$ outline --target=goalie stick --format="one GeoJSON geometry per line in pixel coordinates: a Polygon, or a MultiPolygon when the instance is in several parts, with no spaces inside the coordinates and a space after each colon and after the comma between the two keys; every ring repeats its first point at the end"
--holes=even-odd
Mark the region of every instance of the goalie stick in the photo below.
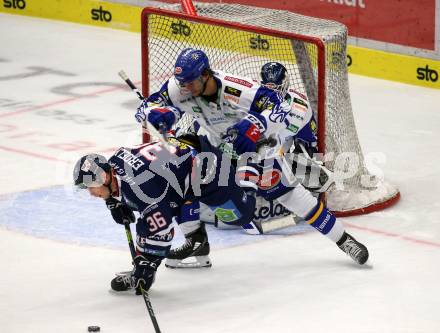
{"type": "MultiPolygon", "coordinates": [[[[142,294],[144,300],[151,320],[154,327],[156,333],[160,333],[161,332],[157,321],[150,301],[148,293],[143,287],[143,283],[140,283],[140,290],[142,294]]],[[[130,226],[128,222],[124,224],[125,227],[126,235],[132,258],[134,260],[136,253],[134,246],[133,239],[130,226]]]]}
{"type": "Polygon", "coordinates": [[[306,160],[311,162],[314,165],[322,170],[326,174],[328,178],[326,182],[317,192],[323,193],[327,191],[329,187],[335,183],[334,174],[333,172],[326,168],[322,162],[312,158],[307,151],[305,147],[302,143],[298,143],[299,146],[303,153],[306,160]]]}

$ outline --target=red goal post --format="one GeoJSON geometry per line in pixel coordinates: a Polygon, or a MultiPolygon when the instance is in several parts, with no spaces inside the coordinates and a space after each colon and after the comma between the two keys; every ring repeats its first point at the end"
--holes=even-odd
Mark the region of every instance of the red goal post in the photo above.
{"type": "MultiPolygon", "coordinates": [[[[362,152],[355,127],[348,88],[348,74],[345,60],[346,52],[346,29],[341,23],[308,17],[284,11],[272,10],[240,5],[222,4],[196,4],[197,16],[180,12],[181,6],[170,6],[166,8],[145,8],[142,13],[142,88],[144,96],[157,91],[164,82],[173,75],[173,69],[176,57],[184,48],[191,47],[203,49],[208,55],[212,68],[258,80],[261,66],[268,61],[280,61],[287,67],[291,80],[291,88],[307,96],[317,119],[318,151],[324,154],[334,153],[336,157],[351,151],[358,164],[358,170],[349,178],[342,180],[340,186],[334,186],[327,194],[329,207],[339,215],[344,216],[366,213],[382,209],[396,202],[400,195],[396,188],[382,180],[370,175],[364,164],[362,152]]],[[[348,175],[346,161],[338,163],[337,159],[326,162],[326,166],[342,175],[348,175]]]]}

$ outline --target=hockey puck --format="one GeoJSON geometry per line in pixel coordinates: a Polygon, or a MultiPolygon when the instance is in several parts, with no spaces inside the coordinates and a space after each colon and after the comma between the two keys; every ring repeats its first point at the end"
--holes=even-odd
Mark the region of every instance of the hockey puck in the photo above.
{"type": "Polygon", "coordinates": [[[100,327],[98,326],[89,326],[88,328],[88,332],[100,332],[100,327]]]}

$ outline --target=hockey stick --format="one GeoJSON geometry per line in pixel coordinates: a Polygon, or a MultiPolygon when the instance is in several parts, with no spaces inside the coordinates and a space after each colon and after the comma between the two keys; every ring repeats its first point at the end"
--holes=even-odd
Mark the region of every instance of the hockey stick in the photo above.
{"type": "MultiPolygon", "coordinates": [[[[157,321],[150,301],[148,293],[143,287],[143,283],[140,283],[139,287],[146,305],[148,312],[156,333],[160,333],[161,332],[157,321]]],[[[131,254],[133,260],[135,259],[136,253],[133,241],[131,230],[129,223],[125,223],[124,225],[125,227],[126,235],[131,254]]]]}
{"type": "MultiPolygon", "coordinates": [[[[167,133],[166,126],[163,122],[159,124],[160,132],[151,124],[145,119],[142,123],[142,127],[145,133],[155,138],[165,145],[168,150],[169,146],[167,140],[167,133]]],[[[137,96],[141,101],[144,100],[144,96],[142,94],[139,90],[122,69],[118,74],[126,83],[137,96]]]]}
{"type": "Polygon", "coordinates": [[[322,162],[319,162],[312,158],[307,151],[305,147],[302,143],[298,143],[298,144],[302,151],[306,159],[312,163],[314,165],[324,171],[328,178],[327,182],[320,188],[318,192],[322,193],[327,191],[329,187],[335,183],[334,177],[334,173],[327,168],[326,168],[322,162]]]}

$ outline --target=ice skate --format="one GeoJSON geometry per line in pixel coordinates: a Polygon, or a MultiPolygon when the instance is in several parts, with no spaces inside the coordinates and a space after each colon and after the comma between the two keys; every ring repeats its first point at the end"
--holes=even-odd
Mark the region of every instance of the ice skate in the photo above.
{"type": "Polygon", "coordinates": [[[165,264],[166,267],[171,268],[196,268],[209,267],[213,266],[209,257],[210,248],[207,235],[204,224],[200,225],[202,226],[186,236],[186,240],[184,244],[176,249],[172,249],[167,257],[165,264]]]}
{"type": "Polygon", "coordinates": [[[122,291],[126,291],[134,288],[132,280],[132,271],[127,271],[123,272],[115,273],[116,277],[112,279],[111,284],[111,289],[118,292],[122,291]]]}
{"type": "Polygon", "coordinates": [[[348,255],[356,262],[362,266],[368,259],[369,253],[366,247],[355,239],[345,231],[341,238],[337,243],[338,247],[348,255]]]}

